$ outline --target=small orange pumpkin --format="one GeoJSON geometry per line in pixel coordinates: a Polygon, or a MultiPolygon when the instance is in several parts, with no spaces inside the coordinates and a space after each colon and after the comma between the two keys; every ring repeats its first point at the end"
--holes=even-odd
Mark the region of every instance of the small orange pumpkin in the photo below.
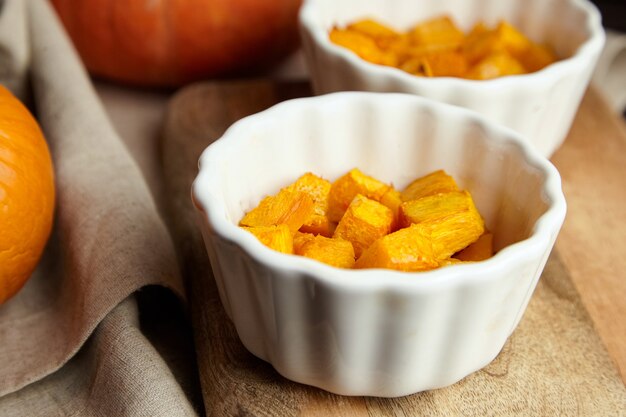
{"type": "Polygon", "coordinates": [[[135,85],[150,86],[177,86],[204,78],[228,75],[242,71],[268,66],[294,49],[298,42],[297,15],[302,0],[126,0],[122,1],[100,0],[51,0],[85,64],[92,74],[135,85]]]}
{"type": "Polygon", "coordinates": [[[38,263],[51,231],[53,220],[55,193],[52,161],[45,139],[37,122],[23,104],[0,84],[0,304],[16,294],[30,277],[38,263]]]}

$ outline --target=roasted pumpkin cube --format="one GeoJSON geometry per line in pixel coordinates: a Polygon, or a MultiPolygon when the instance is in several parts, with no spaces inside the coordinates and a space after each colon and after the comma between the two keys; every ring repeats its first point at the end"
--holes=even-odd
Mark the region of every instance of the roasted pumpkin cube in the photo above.
{"type": "Polygon", "coordinates": [[[295,254],[298,254],[301,250],[302,246],[307,242],[314,239],[316,235],[315,235],[311,233],[306,233],[298,231],[293,235],[293,249],[295,254]]]}
{"type": "Polygon", "coordinates": [[[401,198],[401,194],[394,187],[390,186],[380,199],[380,203],[386,206],[392,211],[394,219],[391,229],[393,232],[399,227],[398,224],[400,212],[400,207],[403,202],[401,198]]]}
{"type": "Polygon", "coordinates": [[[494,253],[493,248],[493,234],[489,232],[486,232],[481,235],[477,241],[471,244],[464,249],[454,255],[453,259],[455,258],[461,261],[468,262],[472,262],[481,261],[492,257],[494,253]]]}
{"type": "Polygon", "coordinates": [[[436,257],[441,260],[449,257],[477,240],[484,231],[484,222],[477,210],[470,194],[466,191],[458,191],[428,196],[403,203],[400,209],[400,227],[405,227],[411,224],[418,224],[424,228],[426,234],[432,241],[436,257]]]}
{"type": "Polygon", "coordinates": [[[513,26],[505,21],[501,21],[495,29],[497,36],[501,41],[505,48],[513,57],[525,51],[530,47],[531,41],[513,26]]]}
{"type": "Polygon", "coordinates": [[[333,238],[339,238],[349,241],[353,244],[355,254],[357,257],[375,241],[390,232],[394,219],[393,213],[389,208],[378,202],[359,194],[353,199],[346,212],[337,226],[333,238]]]}
{"type": "Polygon", "coordinates": [[[532,43],[527,50],[525,50],[515,56],[522,65],[523,65],[527,72],[534,72],[540,70],[549,65],[556,62],[557,58],[554,52],[547,46],[532,43]]]}
{"type": "Polygon", "coordinates": [[[433,77],[433,72],[431,68],[427,59],[421,56],[419,57],[413,57],[405,61],[398,67],[402,70],[416,76],[429,77],[433,77]]]}
{"type": "Polygon", "coordinates": [[[483,59],[468,71],[466,78],[478,80],[486,80],[504,76],[523,74],[527,72],[520,62],[507,53],[499,52],[488,56],[483,59]]]}
{"type": "Polygon", "coordinates": [[[459,212],[470,211],[477,214],[477,211],[470,193],[466,191],[454,191],[450,192],[434,194],[414,200],[403,202],[400,207],[399,214],[399,227],[406,227],[413,223],[421,223],[430,221],[440,219],[459,212]]]}
{"type": "Polygon", "coordinates": [[[318,234],[329,237],[332,236],[334,227],[328,219],[327,215],[328,207],[328,200],[331,184],[330,182],[312,173],[306,173],[290,186],[286,188],[291,191],[297,191],[306,193],[313,200],[313,215],[301,226],[300,231],[309,233],[318,234]]]}
{"type": "Polygon", "coordinates": [[[464,34],[455,24],[449,16],[440,16],[428,20],[415,26],[409,33],[414,44],[447,45],[454,47],[460,45],[464,38],[464,34]]]}
{"type": "Polygon", "coordinates": [[[467,61],[464,55],[456,51],[444,51],[437,53],[429,54],[424,57],[431,72],[431,76],[437,77],[440,76],[464,77],[468,69],[467,61]]]}
{"type": "Polygon", "coordinates": [[[433,269],[439,267],[439,262],[434,252],[432,243],[424,229],[418,225],[412,225],[407,228],[401,229],[393,233],[387,235],[377,240],[368,248],[363,253],[358,259],[354,267],[358,269],[373,268],[385,268],[403,271],[421,271],[433,269]]]}
{"type": "Polygon", "coordinates": [[[400,56],[400,60],[406,60],[412,58],[423,57],[443,53],[456,51],[459,47],[442,44],[411,44],[402,51],[403,52],[400,56]]]}
{"type": "MultiPolygon", "coordinates": [[[[384,49],[389,52],[392,53],[398,57],[399,62],[401,62],[409,56],[411,48],[416,46],[412,44],[410,36],[407,34],[403,33],[396,37],[391,38],[384,42],[384,49]]],[[[381,44],[379,41],[379,45],[381,44]]]]}
{"type": "Polygon", "coordinates": [[[329,195],[328,216],[329,220],[335,222],[339,222],[350,204],[357,194],[361,194],[366,197],[380,202],[381,197],[387,192],[389,186],[376,179],[361,172],[359,169],[355,168],[350,171],[332,183],[329,195]]]}
{"type": "Polygon", "coordinates": [[[501,38],[499,37],[497,32],[494,30],[484,29],[486,30],[479,31],[467,37],[461,48],[461,50],[470,65],[474,65],[486,57],[498,52],[503,52],[505,48],[501,38]]]}
{"type": "Polygon", "coordinates": [[[514,57],[516,57],[525,51],[530,47],[531,43],[526,37],[513,26],[502,20],[495,29],[490,30],[484,27],[480,28],[475,27],[475,30],[466,38],[462,48],[463,52],[470,64],[474,64],[484,59],[489,56],[505,52],[514,57]]]}
{"type": "Polygon", "coordinates": [[[309,195],[305,193],[286,189],[282,189],[277,195],[265,197],[258,206],[248,212],[240,222],[240,226],[247,226],[251,227],[287,224],[293,234],[314,214],[313,201],[309,195]]]}
{"type": "Polygon", "coordinates": [[[342,239],[330,238],[319,235],[315,236],[308,233],[308,236],[300,236],[294,239],[298,243],[294,245],[296,254],[314,259],[332,266],[343,268],[352,268],[355,262],[355,257],[353,245],[348,241],[342,239]]]}
{"type": "Polygon", "coordinates": [[[347,26],[348,30],[361,33],[376,40],[388,40],[399,37],[399,33],[390,27],[372,19],[362,19],[347,26]]]}
{"type": "Polygon", "coordinates": [[[262,242],[266,246],[270,248],[283,253],[292,254],[294,253],[294,241],[289,227],[285,224],[278,225],[249,227],[242,226],[241,228],[251,233],[256,236],[258,240],[262,242]]]}
{"type": "Polygon", "coordinates": [[[476,37],[490,30],[488,28],[484,23],[485,22],[478,22],[473,26],[471,30],[467,35],[464,40],[464,42],[467,42],[472,40],[476,37]]]}
{"type": "Polygon", "coordinates": [[[330,40],[334,43],[338,45],[349,49],[365,60],[377,64],[393,66],[397,65],[397,59],[396,55],[382,50],[377,44],[375,40],[362,33],[354,31],[334,28],[330,33],[330,40]]]}
{"type": "Polygon", "coordinates": [[[435,194],[453,191],[458,191],[458,187],[453,177],[452,177],[442,170],[438,170],[415,180],[406,187],[401,193],[401,197],[403,201],[408,201],[435,194]]]}
{"type": "Polygon", "coordinates": [[[425,231],[430,238],[432,243],[436,258],[440,260],[448,258],[454,254],[477,240],[484,231],[484,225],[482,218],[478,218],[471,212],[462,212],[444,218],[419,224],[425,231]]]}

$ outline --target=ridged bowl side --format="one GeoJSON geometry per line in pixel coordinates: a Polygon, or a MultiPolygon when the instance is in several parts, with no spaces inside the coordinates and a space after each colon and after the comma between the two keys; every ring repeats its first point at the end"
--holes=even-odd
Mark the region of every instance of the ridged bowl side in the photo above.
{"type": "Polygon", "coordinates": [[[468,111],[406,95],[363,93],[340,93],[320,97],[290,101],[237,123],[203,153],[193,192],[201,227],[223,303],[244,345],[255,355],[271,363],[284,377],[341,394],[392,397],[449,385],[489,363],[496,356],[522,316],[563,220],[565,209],[558,173],[548,162],[529,149],[516,133],[496,126],[468,111]],[[417,176],[443,167],[472,193],[489,229],[495,233],[498,254],[486,262],[453,266],[424,273],[404,273],[386,270],[341,270],[301,257],[279,254],[263,246],[253,236],[235,226],[243,213],[258,203],[263,196],[273,193],[308,170],[332,180],[355,166],[400,188],[417,176]]]}
{"type": "Polygon", "coordinates": [[[300,17],[301,37],[315,92],[319,94],[340,91],[366,91],[410,93],[474,110],[521,133],[543,156],[550,157],[565,138],[604,43],[604,33],[601,26],[600,15],[594,6],[585,0],[521,0],[504,2],[499,0],[457,0],[395,1],[371,0],[359,1],[307,0],[301,10],[300,17]],[[465,30],[480,19],[492,25],[503,18],[516,25],[531,38],[554,46],[562,60],[536,73],[487,81],[475,81],[443,77],[433,79],[415,77],[397,69],[368,63],[346,49],[332,44],[328,38],[328,31],[336,24],[340,25],[368,16],[384,21],[401,30],[422,20],[442,13],[450,14],[465,30]]]}

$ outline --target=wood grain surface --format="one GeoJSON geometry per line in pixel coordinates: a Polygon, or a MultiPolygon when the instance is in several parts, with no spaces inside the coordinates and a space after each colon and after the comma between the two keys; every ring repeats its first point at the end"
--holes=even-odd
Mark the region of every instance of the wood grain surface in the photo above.
{"type": "MultiPolygon", "coordinates": [[[[623,416],[626,409],[626,391],[617,370],[596,330],[577,289],[593,292],[594,298],[610,304],[616,302],[597,285],[574,283],[574,278],[595,280],[591,275],[601,272],[609,283],[619,282],[621,270],[589,262],[579,252],[596,250],[594,237],[588,233],[596,228],[585,215],[595,218],[591,203],[575,209],[577,198],[587,199],[575,183],[584,173],[564,177],[566,192],[575,194],[563,235],[549,261],[522,321],[497,358],[485,368],[446,388],[393,399],[366,397],[343,397],[287,380],[276,373],[270,365],[246,351],[222,308],[190,200],[190,188],[197,171],[197,160],[202,150],[221,135],[228,126],[240,118],[268,107],[281,100],[310,94],[306,84],[273,84],[267,81],[232,82],[202,83],[185,88],[172,99],[168,110],[162,144],[165,185],[169,201],[169,226],[176,242],[191,296],[191,313],[205,408],[208,416],[491,416],[510,415],[623,416]]],[[[586,157],[592,145],[578,147],[596,117],[597,96],[592,92],[585,99],[572,133],[556,160],[560,167],[576,171],[578,156],[588,164],[604,164],[586,157]]],[[[606,226],[607,230],[623,228],[623,207],[616,206],[598,216],[599,222],[608,213],[614,215],[616,224],[606,226]]],[[[611,313],[624,315],[622,301],[617,306],[606,307],[611,313]]],[[[605,328],[607,333],[624,331],[622,322],[605,328]]],[[[615,252],[622,244],[617,238],[609,241],[615,252]]],[[[618,353],[626,338],[614,339],[618,353]]],[[[615,163],[622,176],[612,183],[625,179],[618,158],[615,163]]],[[[588,178],[582,182],[593,188],[595,179],[588,178]]],[[[605,262],[607,257],[598,257],[597,262],[605,262]]],[[[589,138],[598,139],[595,132],[589,138]]]]}
{"type": "Polygon", "coordinates": [[[553,155],[552,160],[562,176],[563,188],[568,204],[568,213],[556,245],[557,250],[566,266],[587,310],[592,318],[599,334],[616,364],[623,382],[626,382],[626,125],[623,119],[612,112],[602,96],[593,91],[585,97],[565,144],[553,155]]]}

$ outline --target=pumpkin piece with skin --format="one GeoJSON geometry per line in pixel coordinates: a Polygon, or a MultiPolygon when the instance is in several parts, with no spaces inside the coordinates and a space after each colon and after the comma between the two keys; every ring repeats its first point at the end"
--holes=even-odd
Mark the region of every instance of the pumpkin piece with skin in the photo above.
{"type": "Polygon", "coordinates": [[[32,274],[38,263],[51,232],[53,221],[55,198],[54,175],[52,160],[44,137],[37,122],[24,105],[4,87],[0,85],[0,304],[16,294],[32,274]]]}

